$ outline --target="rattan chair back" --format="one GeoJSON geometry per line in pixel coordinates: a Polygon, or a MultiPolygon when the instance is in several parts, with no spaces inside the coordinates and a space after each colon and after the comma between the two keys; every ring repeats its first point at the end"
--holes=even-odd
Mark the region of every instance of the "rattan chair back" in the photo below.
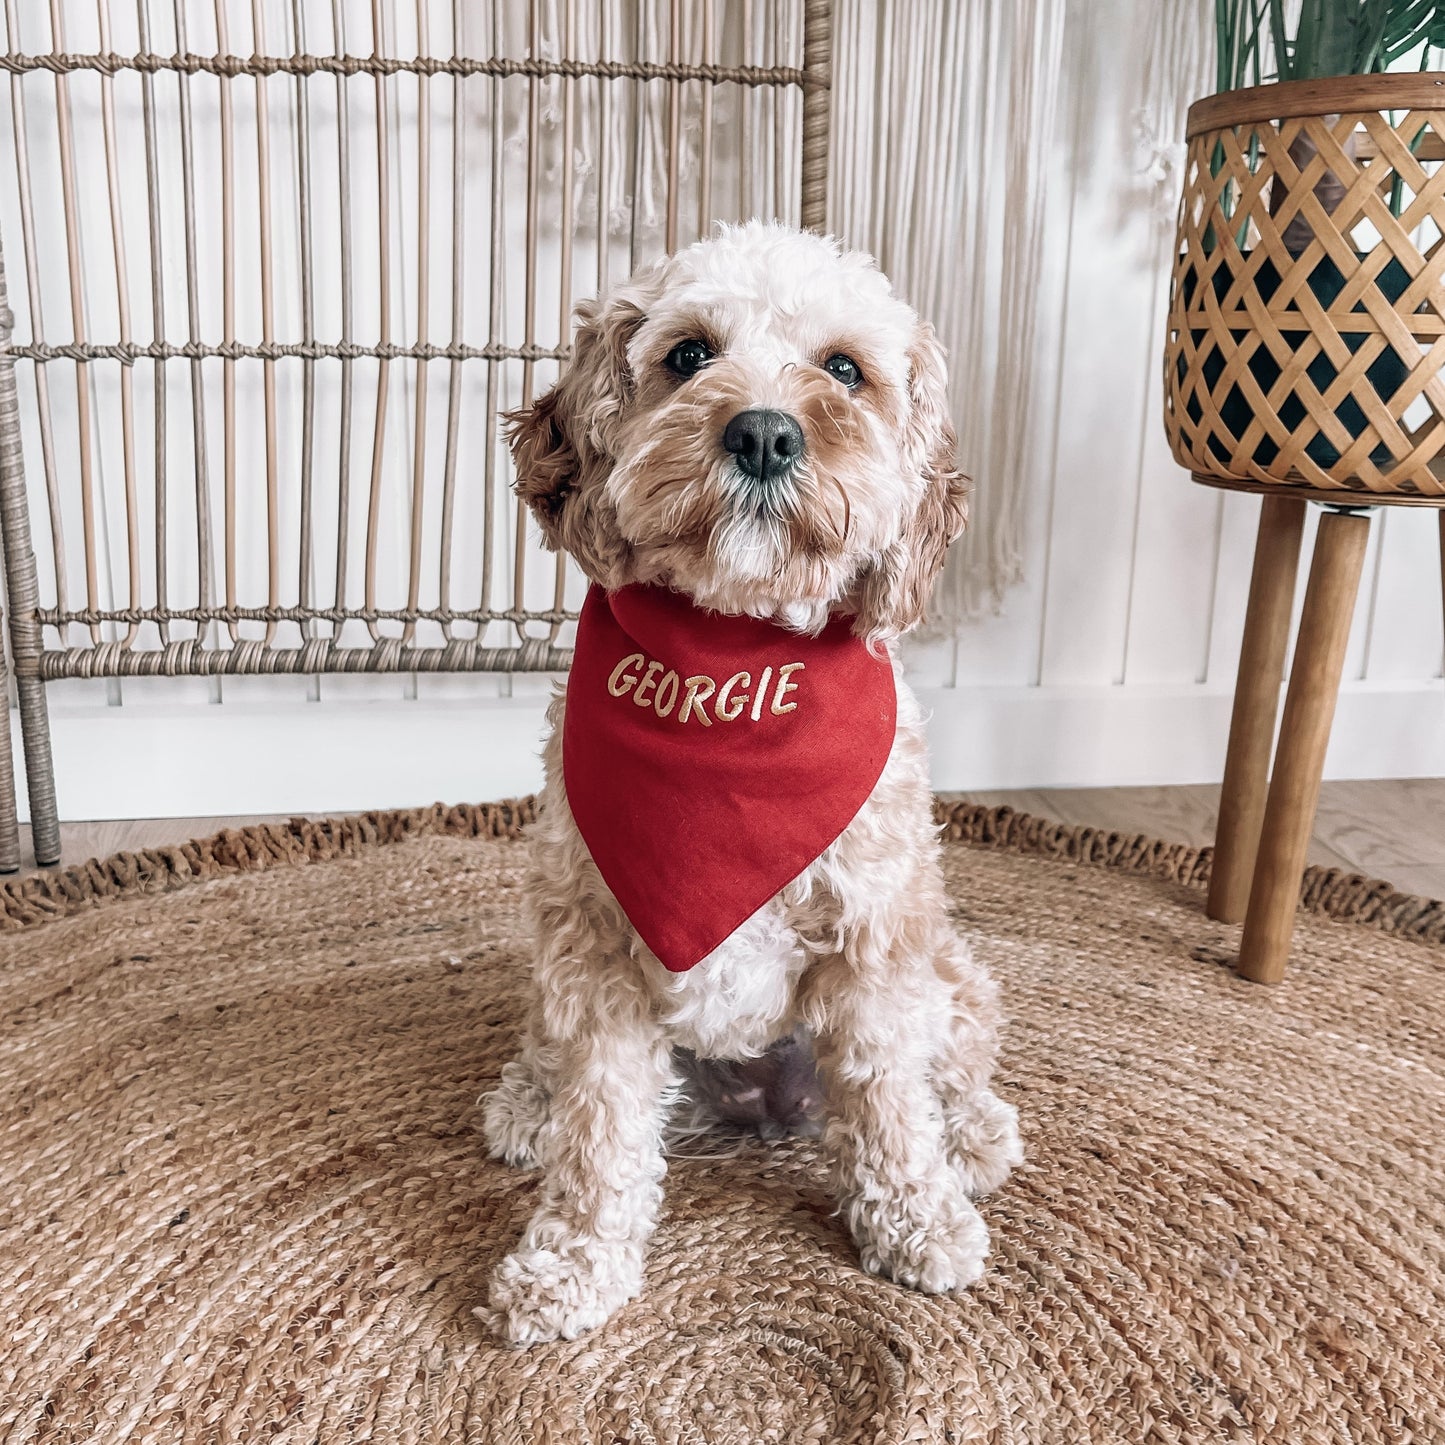
{"type": "MultiPolygon", "coordinates": [[[[0,488],[11,643],[39,859],[59,855],[43,684],[70,678],[287,673],[562,670],[581,589],[565,560],[544,555],[515,500],[497,418],[546,387],[566,360],[573,297],[706,230],[714,217],[762,213],[822,225],[831,44],[829,0],[761,0],[734,13],[715,0],[639,0],[623,6],[564,0],[329,0],[5,0],[9,158],[0,170],[0,488]]],[[[0,753],[0,869],[19,866],[10,768],[0,753]]]]}

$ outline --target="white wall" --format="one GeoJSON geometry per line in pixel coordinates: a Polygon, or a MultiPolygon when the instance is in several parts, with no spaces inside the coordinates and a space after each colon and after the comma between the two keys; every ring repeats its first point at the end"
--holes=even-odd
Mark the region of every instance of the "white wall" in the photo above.
{"type": "MultiPolygon", "coordinates": [[[[1255,499],[1198,488],[1171,461],[1164,443],[1160,398],[1162,337],[1174,198],[1149,180],[1134,126],[1152,0],[1075,0],[1070,10],[1050,205],[1041,346],[1058,358],[1056,392],[1041,411],[1053,430],[1052,469],[1030,496],[1025,583],[1010,594],[1004,613],[967,626],[956,639],[915,642],[908,651],[914,680],[933,711],[935,779],[940,788],[989,788],[1209,781],[1220,775],[1258,505],[1255,499]]],[[[50,692],[62,816],[89,817],[343,809],[522,793],[537,784],[537,739],[549,681],[539,677],[169,680],[55,684],[50,692]]],[[[1327,770],[1330,776],[1419,776],[1445,773],[1445,727],[1439,558],[1435,514],[1402,509],[1377,515],[1327,770]]]]}

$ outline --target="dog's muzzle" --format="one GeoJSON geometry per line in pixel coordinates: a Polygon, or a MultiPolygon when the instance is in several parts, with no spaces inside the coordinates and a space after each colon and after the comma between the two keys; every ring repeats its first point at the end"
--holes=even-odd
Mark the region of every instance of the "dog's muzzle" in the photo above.
{"type": "Polygon", "coordinates": [[[740,471],[750,478],[765,482],[781,478],[794,468],[805,452],[805,439],[799,422],[788,413],[774,410],[750,409],[733,416],[723,432],[723,446],[733,456],[740,471]]]}

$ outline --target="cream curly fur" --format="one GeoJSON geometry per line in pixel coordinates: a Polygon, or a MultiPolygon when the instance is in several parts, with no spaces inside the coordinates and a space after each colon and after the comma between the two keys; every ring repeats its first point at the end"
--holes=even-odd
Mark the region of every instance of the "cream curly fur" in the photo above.
{"type": "MultiPolygon", "coordinates": [[[[514,1345],[576,1336],[600,1324],[641,1289],[644,1254],[662,1199],[664,1125],[677,1088],[674,1047],[717,1058],[750,1058],[801,1021],[810,1028],[829,1106],[824,1136],[837,1202],[867,1270],[932,1293],[968,1286],[982,1274],[989,1241],[971,1197],[998,1186],[1022,1157],[1015,1110],[987,1088],[998,1044],[995,988],[949,924],[931,808],[923,718],[895,660],[898,734],[882,776],[852,824],[812,866],[693,970],[670,974],[637,937],[598,872],[568,808],[561,767],[562,694],[552,702],[542,811],[534,830],[528,901],[536,939],[534,997],[522,1051],[485,1099],[485,1133],[494,1156],[543,1171],[538,1205],[518,1247],[497,1266],[484,1319],[514,1345]]],[[[513,422],[519,485],[551,545],[567,548],[592,579],[612,588],[635,580],[673,587],[712,609],[769,617],[800,631],[817,631],[834,611],[854,615],[859,633],[882,647],[917,622],[946,547],[964,521],[964,481],[955,471],[938,345],[870,260],[823,238],[755,222],[698,243],[580,310],[574,362],[560,383],[513,422]],[[720,432],[736,411],[759,405],[789,410],[802,424],[808,450],[776,515],[744,507],[720,432]],[[680,385],[661,363],[672,346],[698,335],[717,356],[694,380],[680,385]],[[856,359],[866,380],[852,393],[820,367],[834,351],[856,359]]]]}

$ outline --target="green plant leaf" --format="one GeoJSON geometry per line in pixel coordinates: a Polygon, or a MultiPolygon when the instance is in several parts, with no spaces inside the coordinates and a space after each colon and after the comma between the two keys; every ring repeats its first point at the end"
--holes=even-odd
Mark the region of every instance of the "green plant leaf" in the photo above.
{"type": "Polygon", "coordinates": [[[1410,0],[1410,3],[1397,3],[1390,7],[1390,12],[1379,49],[1379,68],[1382,69],[1422,45],[1440,44],[1445,38],[1445,14],[1436,0],[1410,0]]]}
{"type": "Polygon", "coordinates": [[[1269,13],[1272,40],[1274,48],[1276,67],[1280,79],[1294,79],[1290,42],[1286,38],[1284,9],[1281,0],[1270,0],[1269,13]]]}
{"type": "Polygon", "coordinates": [[[1287,0],[1215,0],[1216,80],[1222,90],[1271,79],[1292,80],[1382,71],[1423,46],[1421,69],[1428,68],[1430,48],[1445,48],[1445,0],[1296,0],[1298,9],[1287,0]],[[1266,35],[1273,58],[1274,76],[1266,74],[1263,56],[1266,35]]]}

